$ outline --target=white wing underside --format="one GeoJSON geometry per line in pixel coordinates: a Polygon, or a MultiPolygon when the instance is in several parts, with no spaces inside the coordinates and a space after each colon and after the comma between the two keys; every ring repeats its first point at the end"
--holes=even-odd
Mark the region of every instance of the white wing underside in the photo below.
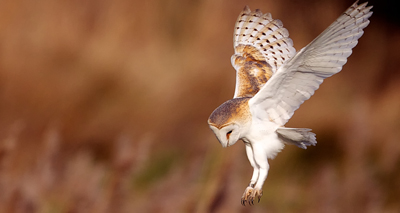
{"type": "Polygon", "coordinates": [[[352,48],[356,46],[358,40],[363,34],[363,30],[369,23],[368,18],[373,14],[370,10],[372,6],[366,7],[367,3],[359,5],[356,2],[349,8],[342,15],[314,40],[295,55],[292,59],[281,66],[272,76],[260,90],[249,102],[251,113],[259,119],[272,121],[283,126],[304,101],[309,99],[319,87],[325,78],[329,77],[339,72],[347,61],[352,52],[352,48]]]}

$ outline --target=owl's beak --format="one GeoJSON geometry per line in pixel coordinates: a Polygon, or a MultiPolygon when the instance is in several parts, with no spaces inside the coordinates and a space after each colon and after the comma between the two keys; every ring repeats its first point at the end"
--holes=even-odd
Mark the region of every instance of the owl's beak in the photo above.
{"type": "Polygon", "coordinates": [[[228,140],[224,141],[222,140],[225,138],[220,138],[218,135],[217,138],[219,142],[222,146],[224,148],[228,147],[229,145],[229,141],[228,140]]]}

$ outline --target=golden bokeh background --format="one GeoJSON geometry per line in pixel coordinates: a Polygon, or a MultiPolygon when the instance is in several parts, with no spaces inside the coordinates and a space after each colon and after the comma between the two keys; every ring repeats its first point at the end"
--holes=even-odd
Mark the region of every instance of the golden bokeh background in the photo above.
{"type": "Polygon", "coordinates": [[[400,59],[400,16],[396,14],[394,1],[373,1],[374,11],[371,21],[342,72],[326,80],[312,98],[301,106],[287,126],[312,128],[317,135],[318,145],[305,150],[290,145],[270,163],[271,167],[260,204],[250,207],[241,207],[240,198],[253,172],[241,143],[223,150],[208,127],[207,122],[209,114],[222,103],[234,96],[235,72],[230,63],[233,27],[238,15],[245,5],[272,13],[273,18],[281,19],[288,30],[298,51],[320,33],[354,2],[346,0],[275,1],[271,0],[67,0],[1,0],[0,5],[0,212],[76,213],[81,212],[361,212],[398,212],[400,208],[400,59]]]}

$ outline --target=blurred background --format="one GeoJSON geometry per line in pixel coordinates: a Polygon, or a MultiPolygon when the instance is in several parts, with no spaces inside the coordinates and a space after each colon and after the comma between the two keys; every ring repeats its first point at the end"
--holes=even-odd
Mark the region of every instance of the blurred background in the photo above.
{"type": "Polygon", "coordinates": [[[260,203],[252,207],[241,207],[240,198],[253,173],[242,143],[223,149],[208,127],[207,120],[212,111],[222,103],[234,96],[235,72],[230,63],[230,58],[233,53],[232,36],[236,18],[245,5],[272,13],[273,18],[282,20],[298,50],[310,42],[352,4],[352,0],[310,0],[306,1],[240,0],[67,0],[0,0],[0,212],[38,212],[42,213],[117,212],[400,212],[400,19],[394,1],[369,1],[374,7],[371,22],[342,72],[326,80],[312,98],[303,104],[286,126],[311,128],[317,135],[318,145],[305,150],[290,145],[270,163],[271,169],[263,189],[264,193],[260,203]]]}

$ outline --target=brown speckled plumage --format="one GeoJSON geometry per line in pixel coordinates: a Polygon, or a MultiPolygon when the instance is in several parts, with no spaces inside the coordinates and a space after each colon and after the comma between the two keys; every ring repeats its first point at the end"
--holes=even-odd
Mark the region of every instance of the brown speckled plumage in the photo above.
{"type": "Polygon", "coordinates": [[[238,51],[242,52],[243,56],[237,55],[233,56],[232,60],[234,64],[240,68],[237,70],[238,82],[238,92],[237,97],[252,97],[256,94],[272,75],[273,73],[270,65],[261,58],[262,54],[255,48],[251,46],[247,45],[240,45],[237,47],[238,51]]]}
{"type": "Polygon", "coordinates": [[[248,103],[248,102],[250,98],[236,98],[227,101],[214,110],[210,116],[208,120],[209,125],[215,126],[215,127],[219,129],[225,126],[230,124],[233,120],[237,121],[238,120],[246,121],[250,119],[251,119],[248,103]]]}
{"type": "Polygon", "coordinates": [[[237,72],[236,86],[235,98],[242,97],[253,97],[285,61],[290,59],[296,52],[293,46],[292,40],[288,37],[289,33],[283,26],[281,20],[273,19],[269,13],[263,14],[260,10],[252,11],[247,7],[244,8],[236,23],[234,34],[234,46],[235,54],[232,56],[231,61],[237,72]]]}

